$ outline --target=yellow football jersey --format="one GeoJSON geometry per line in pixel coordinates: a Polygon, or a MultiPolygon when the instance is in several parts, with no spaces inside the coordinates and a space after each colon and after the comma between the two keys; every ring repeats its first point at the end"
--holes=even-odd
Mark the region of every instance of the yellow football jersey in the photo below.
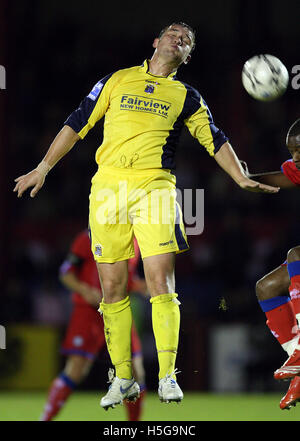
{"type": "Polygon", "coordinates": [[[209,153],[212,157],[228,138],[214,124],[212,116],[205,102],[197,90],[176,78],[176,73],[172,73],[167,77],[152,75],[148,70],[148,59],[142,65],[119,70],[105,77],[96,84],[90,93],[81,103],[77,110],[72,113],[65,122],[83,139],[88,131],[105,115],[103,141],[96,152],[96,162],[104,166],[122,168],[145,169],[176,169],[175,154],[182,128],[185,124],[190,132],[209,153]]]}

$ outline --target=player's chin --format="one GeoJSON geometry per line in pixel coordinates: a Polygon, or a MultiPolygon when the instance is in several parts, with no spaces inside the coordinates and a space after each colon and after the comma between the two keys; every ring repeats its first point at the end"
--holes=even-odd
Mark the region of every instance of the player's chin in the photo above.
{"type": "Polygon", "coordinates": [[[182,61],[183,56],[182,55],[180,50],[177,46],[177,48],[170,46],[172,47],[168,48],[168,54],[171,56],[178,62],[182,61]]]}

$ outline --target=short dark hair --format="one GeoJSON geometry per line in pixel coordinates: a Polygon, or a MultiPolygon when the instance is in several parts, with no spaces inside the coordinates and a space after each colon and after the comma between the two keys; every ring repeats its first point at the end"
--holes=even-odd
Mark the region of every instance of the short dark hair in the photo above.
{"type": "Polygon", "coordinates": [[[292,124],[288,131],[286,139],[286,143],[287,147],[300,147],[300,118],[299,118],[292,124]]]}
{"type": "Polygon", "coordinates": [[[161,37],[167,29],[171,26],[176,25],[176,24],[186,28],[191,32],[193,37],[192,42],[192,47],[190,53],[194,50],[196,43],[196,31],[189,25],[183,22],[180,21],[176,21],[166,26],[161,30],[159,34],[159,38],[161,38],[161,37]]]}

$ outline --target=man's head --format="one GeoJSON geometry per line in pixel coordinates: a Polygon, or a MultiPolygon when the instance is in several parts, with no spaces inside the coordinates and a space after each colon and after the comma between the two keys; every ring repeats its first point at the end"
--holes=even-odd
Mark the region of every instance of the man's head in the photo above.
{"type": "Polygon", "coordinates": [[[154,39],[153,46],[157,51],[164,57],[173,59],[179,65],[183,63],[187,64],[191,57],[191,53],[195,47],[195,32],[188,24],[181,22],[175,22],[170,25],[162,29],[158,37],[154,39]]]}
{"type": "Polygon", "coordinates": [[[300,170],[300,117],[299,119],[295,121],[289,129],[287,135],[286,140],[286,144],[289,151],[292,156],[293,160],[295,163],[296,167],[300,170]]]}

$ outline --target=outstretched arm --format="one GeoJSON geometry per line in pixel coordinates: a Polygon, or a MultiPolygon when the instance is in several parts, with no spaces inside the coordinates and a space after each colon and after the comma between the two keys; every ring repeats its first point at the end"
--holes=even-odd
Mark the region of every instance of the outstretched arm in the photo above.
{"type": "Polygon", "coordinates": [[[246,175],[251,179],[255,178],[254,179],[265,184],[276,186],[283,188],[291,188],[295,187],[295,184],[289,179],[285,176],[285,174],[280,171],[265,172],[259,173],[254,174],[249,172],[247,164],[245,161],[240,161],[241,165],[242,165],[246,175]]]}
{"type": "Polygon", "coordinates": [[[69,126],[65,125],[55,138],[44,158],[36,168],[30,172],[15,179],[16,185],[13,191],[16,192],[19,198],[29,187],[33,187],[29,196],[34,197],[43,185],[47,174],[56,163],[69,152],[74,145],[80,138],[76,132],[69,126]]]}
{"type": "Polygon", "coordinates": [[[254,192],[275,193],[279,192],[279,187],[276,187],[264,184],[251,179],[245,172],[231,145],[226,141],[215,155],[215,159],[220,166],[241,188],[245,190],[254,192]]]}

